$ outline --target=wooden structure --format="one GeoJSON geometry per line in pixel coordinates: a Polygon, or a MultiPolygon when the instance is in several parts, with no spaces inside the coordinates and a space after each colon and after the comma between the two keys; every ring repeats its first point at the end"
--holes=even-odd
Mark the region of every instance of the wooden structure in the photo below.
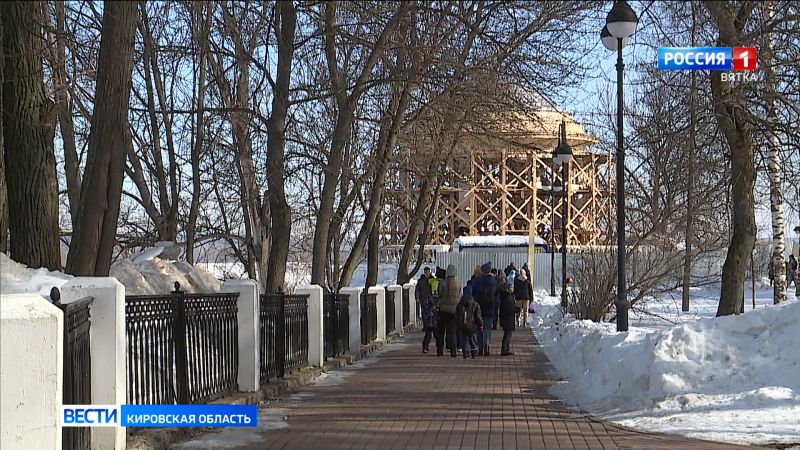
{"type": "MultiPolygon", "coordinates": [[[[429,228],[427,244],[450,245],[455,238],[464,235],[520,235],[545,237],[550,229],[554,230],[553,238],[556,245],[562,243],[562,202],[567,201],[566,236],[568,245],[603,245],[610,239],[609,232],[613,224],[612,155],[589,152],[587,148],[597,143],[596,139],[586,134],[582,126],[548,102],[532,115],[509,114],[505,123],[512,123],[519,128],[512,130],[508,127],[493,134],[465,132],[467,138],[461,140],[455,156],[443,159],[440,169],[444,171],[444,182],[437,194],[429,228]],[[551,154],[557,144],[559,125],[564,122],[567,141],[573,149],[574,156],[568,170],[568,196],[554,195],[542,188],[543,177],[562,185],[562,169],[553,170],[551,154]]],[[[384,249],[396,249],[405,243],[412,212],[417,203],[422,182],[421,174],[413,169],[412,159],[421,157],[419,149],[403,147],[390,168],[381,223],[381,238],[384,249]]],[[[436,155],[437,149],[427,150],[436,155]]]]}

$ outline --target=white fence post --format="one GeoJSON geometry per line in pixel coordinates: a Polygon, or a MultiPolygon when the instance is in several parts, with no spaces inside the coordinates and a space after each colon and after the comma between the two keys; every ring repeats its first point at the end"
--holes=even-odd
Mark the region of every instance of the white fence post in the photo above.
{"type": "MultiPolygon", "coordinates": [[[[88,297],[93,298],[90,308],[90,322],[91,390],[92,404],[107,405],[121,405],[126,403],[127,377],[126,362],[125,287],[113,277],[78,277],[68,282],[61,289],[61,303],[66,304],[88,297]]],[[[91,432],[92,449],[126,449],[126,435],[124,427],[113,428],[109,427],[92,427],[91,432]]]]}
{"type": "Polygon", "coordinates": [[[403,284],[403,288],[408,291],[409,303],[409,325],[416,324],[416,300],[415,295],[416,283],[412,282],[403,284]]]}
{"type": "Polygon", "coordinates": [[[354,354],[359,353],[361,346],[361,332],[360,319],[361,315],[360,308],[360,299],[363,288],[359,287],[348,287],[340,289],[340,293],[349,296],[349,339],[350,347],[349,351],[354,354]]]}
{"type": "Polygon", "coordinates": [[[376,294],[377,327],[377,332],[376,341],[384,341],[386,338],[386,315],[385,311],[386,303],[386,292],[384,287],[375,286],[368,288],[368,294],[376,294]]]}
{"type": "Polygon", "coordinates": [[[237,381],[240,391],[255,392],[260,388],[260,355],[259,314],[260,310],[259,293],[259,285],[255,280],[246,279],[242,280],[225,280],[221,288],[221,292],[238,292],[237,309],[238,343],[238,376],[237,381]]]}
{"type": "Polygon", "coordinates": [[[0,394],[0,448],[11,449],[43,448],[60,450],[62,446],[62,433],[60,425],[60,409],[63,397],[63,314],[60,310],[38,294],[0,295],[0,394]]]}
{"type": "Polygon", "coordinates": [[[323,287],[316,285],[307,285],[296,288],[295,294],[302,295],[309,295],[308,302],[308,340],[309,344],[308,353],[308,364],[311,366],[323,367],[324,363],[323,304],[323,287]]]}
{"type": "Polygon", "coordinates": [[[388,290],[394,292],[394,312],[395,330],[398,334],[402,334],[402,324],[403,314],[402,316],[403,308],[402,310],[403,289],[401,285],[394,284],[387,287],[388,290]]]}

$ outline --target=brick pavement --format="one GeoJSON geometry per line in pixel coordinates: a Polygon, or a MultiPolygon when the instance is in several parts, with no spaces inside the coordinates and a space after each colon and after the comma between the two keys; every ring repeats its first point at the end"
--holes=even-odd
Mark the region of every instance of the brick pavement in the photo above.
{"type": "MultiPolygon", "coordinates": [[[[529,330],[517,330],[512,345],[515,355],[508,357],[492,356],[466,360],[421,353],[419,332],[402,338],[400,347],[380,355],[377,361],[358,370],[337,386],[307,386],[301,391],[310,395],[294,404],[269,405],[286,408],[289,427],[267,430],[261,434],[261,442],[240,449],[253,449],[546,449],[730,449],[736,446],[672,436],[638,432],[614,425],[593,420],[578,412],[568,410],[563,403],[546,391],[556,381],[550,376],[551,367],[543,352],[538,349],[529,330]]],[[[494,349],[498,349],[502,331],[493,335],[494,349]]]]}

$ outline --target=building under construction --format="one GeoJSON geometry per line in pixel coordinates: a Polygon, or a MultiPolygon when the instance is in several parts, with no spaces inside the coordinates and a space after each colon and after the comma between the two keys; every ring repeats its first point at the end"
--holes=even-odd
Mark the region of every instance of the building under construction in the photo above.
{"type": "MultiPolygon", "coordinates": [[[[442,184],[434,200],[434,207],[429,216],[427,245],[450,246],[458,236],[491,236],[518,235],[538,237],[560,246],[562,239],[563,202],[566,202],[566,239],[569,246],[602,245],[607,243],[613,222],[613,184],[612,155],[586,151],[598,142],[567,114],[560,111],[545,100],[537,111],[523,119],[514,115],[514,132],[482,133],[466,133],[467,137],[461,140],[456,155],[446,159],[442,184]],[[568,166],[568,183],[563,183],[563,168],[553,166],[552,153],[557,144],[562,123],[574,156],[568,166]],[[566,187],[567,195],[552,192],[551,185],[566,187]]],[[[413,211],[418,201],[422,178],[419,173],[408,169],[412,158],[419,158],[419,149],[413,148],[406,142],[390,168],[381,224],[381,239],[385,253],[395,253],[405,244],[413,211]]],[[[426,150],[436,154],[436,148],[426,150]]]]}

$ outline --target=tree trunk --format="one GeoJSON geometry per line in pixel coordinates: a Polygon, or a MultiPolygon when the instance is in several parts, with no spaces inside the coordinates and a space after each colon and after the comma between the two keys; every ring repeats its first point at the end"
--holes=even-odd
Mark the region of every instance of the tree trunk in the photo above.
{"type": "MultiPolygon", "coordinates": [[[[775,74],[771,62],[773,58],[773,41],[770,37],[768,42],[767,51],[764,57],[766,62],[763,66],[766,73],[766,84],[765,89],[769,99],[768,122],[768,174],[770,193],[771,219],[773,242],[771,261],[774,281],[773,286],[773,301],[775,305],[787,300],[787,279],[785,255],[785,242],[783,209],[784,207],[782,186],[783,180],[783,174],[779,139],[775,130],[779,125],[777,115],[775,74]]],[[[771,20],[773,13],[773,5],[771,1],[768,6],[768,15],[771,20]]]]}
{"type": "Polygon", "coordinates": [[[57,1],[53,2],[55,10],[55,32],[49,33],[51,46],[55,46],[55,54],[49,52],[56,102],[55,106],[60,130],[64,156],[65,175],[68,201],[72,227],[73,231],[77,222],[77,214],[80,196],[81,184],[81,175],[72,114],[73,110],[73,103],[68,94],[67,78],[65,67],[66,63],[65,40],[66,29],[65,24],[65,14],[63,2],[57,1]]]}
{"type": "MultiPolygon", "coordinates": [[[[732,178],[731,190],[733,211],[732,218],[733,232],[723,269],[721,294],[717,316],[743,313],[744,286],[748,262],[754,247],[756,237],[755,210],[753,189],[755,178],[754,153],[751,128],[748,113],[742,106],[745,102],[740,93],[732,89],[729,82],[722,82],[720,72],[711,71],[712,98],[715,116],[729,146],[732,178]]],[[[742,31],[754,5],[750,2],[744,2],[737,8],[736,15],[730,11],[731,3],[706,1],[705,3],[715,22],[719,31],[718,45],[724,47],[740,47],[742,31]]]]}
{"type": "MultiPolygon", "coordinates": [[[[5,156],[3,136],[3,113],[4,109],[3,98],[3,79],[4,54],[3,41],[3,21],[0,19],[0,252],[8,252],[8,203],[5,168],[5,156]]],[[[6,11],[1,8],[0,11],[6,11]]]]}
{"type": "Polygon", "coordinates": [[[296,23],[296,12],[293,2],[278,2],[275,6],[276,22],[280,21],[275,30],[278,45],[278,57],[276,82],[273,94],[272,109],[268,124],[267,157],[267,181],[269,189],[269,199],[272,236],[272,240],[269,251],[269,266],[267,270],[266,291],[270,293],[285,291],[285,277],[291,234],[291,210],[286,199],[285,186],[285,169],[284,156],[286,119],[289,103],[289,90],[292,62],[294,51],[294,39],[296,23]]]}
{"type": "Polygon", "coordinates": [[[189,215],[186,227],[186,259],[189,264],[194,264],[194,251],[196,235],[196,224],[199,214],[201,188],[200,171],[200,157],[204,143],[205,135],[204,111],[206,84],[206,70],[208,50],[208,38],[210,27],[211,15],[204,3],[193,3],[192,8],[194,15],[194,21],[199,29],[199,35],[195,36],[195,41],[199,48],[198,63],[197,104],[195,141],[191,151],[192,183],[192,196],[189,215]]]}
{"type": "Polygon", "coordinates": [[[7,187],[11,257],[15,260],[34,268],[43,267],[56,271],[61,266],[59,245],[58,202],[56,167],[53,144],[54,134],[54,117],[53,104],[46,97],[43,76],[42,57],[44,53],[44,42],[41,32],[42,17],[39,5],[34,2],[5,2],[0,5],[4,48],[3,93],[3,118],[5,153],[5,172],[7,187]]]}
{"type": "MultiPolygon", "coordinates": [[[[690,128],[689,151],[687,157],[687,166],[688,176],[686,206],[685,249],[683,267],[682,294],[682,312],[688,312],[690,307],[690,297],[691,275],[693,252],[693,245],[694,187],[696,148],[696,72],[692,71],[690,75],[691,79],[690,86],[690,95],[689,100],[690,128]]],[[[695,38],[695,16],[694,3],[690,4],[692,16],[691,45],[694,46],[695,38]]]]}
{"type": "Polygon", "coordinates": [[[380,244],[379,240],[380,228],[380,218],[378,217],[374,223],[371,231],[369,237],[367,257],[367,273],[365,283],[365,288],[377,285],[379,268],[379,248],[380,244]]]}
{"type": "Polygon", "coordinates": [[[97,65],[96,95],[88,140],[88,154],[79,208],[77,225],[71,242],[66,271],[79,276],[108,276],[116,235],[126,151],[132,144],[129,129],[128,112],[132,83],[133,51],[136,16],[136,4],[132,2],[109,2],[104,4],[100,48],[97,65]]]}

